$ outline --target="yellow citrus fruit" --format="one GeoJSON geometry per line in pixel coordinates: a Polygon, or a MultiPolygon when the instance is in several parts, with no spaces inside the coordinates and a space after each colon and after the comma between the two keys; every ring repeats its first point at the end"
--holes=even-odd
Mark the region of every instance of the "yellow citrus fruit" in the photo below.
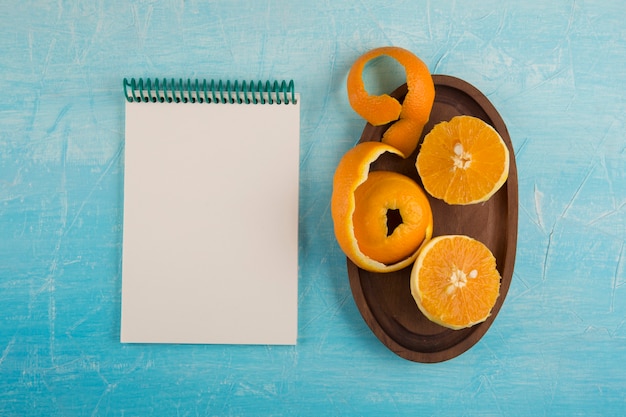
{"type": "Polygon", "coordinates": [[[370,173],[370,165],[381,155],[387,152],[402,156],[396,148],[380,142],[363,142],[350,149],[340,161],[334,175],[331,202],[331,211],[336,239],[346,256],[362,269],[375,272],[389,272],[398,270],[408,266],[415,260],[420,245],[431,237],[433,227],[432,212],[426,196],[419,185],[406,176],[390,171],[375,171],[370,173]]]}
{"type": "Polygon", "coordinates": [[[372,125],[377,126],[396,121],[383,133],[382,142],[389,144],[399,149],[406,158],[415,150],[423,129],[429,119],[435,97],[434,82],[427,66],[422,60],[408,50],[398,47],[380,47],[372,50],[364,54],[355,61],[348,74],[347,85],[349,102],[354,110],[372,125]],[[402,104],[394,98],[386,94],[380,95],[370,95],[366,90],[362,76],[365,66],[369,61],[383,55],[389,56],[399,62],[405,68],[407,87],[408,91],[402,104]]]}
{"type": "Polygon", "coordinates": [[[432,196],[448,203],[461,205],[472,204],[486,201],[498,191],[508,178],[509,168],[509,151],[504,141],[494,128],[479,118],[465,115],[453,117],[449,122],[440,122],[425,136],[416,161],[416,166],[424,187],[432,196]]]}
{"type": "Polygon", "coordinates": [[[419,308],[426,317],[439,325],[453,329],[470,327],[487,319],[499,295],[500,283],[500,275],[496,267],[496,260],[490,250],[482,243],[470,237],[461,235],[437,236],[425,244],[418,256],[412,269],[410,282],[412,294],[419,308]]]}

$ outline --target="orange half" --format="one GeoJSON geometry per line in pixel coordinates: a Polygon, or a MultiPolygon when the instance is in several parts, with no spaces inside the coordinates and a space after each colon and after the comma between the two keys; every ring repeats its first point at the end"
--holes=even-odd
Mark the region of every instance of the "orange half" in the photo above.
{"type": "Polygon", "coordinates": [[[500,283],[500,275],[496,267],[496,260],[491,252],[483,243],[470,237],[461,235],[437,236],[423,246],[412,269],[410,282],[412,294],[421,312],[430,320],[442,326],[454,329],[466,328],[482,322],[488,318],[499,295],[500,283]]]}
{"type": "Polygon", "coordinates": [[[454,117],[449,121],[439,122],[425,137],[416,160],[416,167],[426,191],[434,197],[442,200],[449,204],[464,205],[487,201],[501,188],[508,178],[510,160],[508,149],[504,141],[494,128],[479,118],[464,115],[454,117]]]}

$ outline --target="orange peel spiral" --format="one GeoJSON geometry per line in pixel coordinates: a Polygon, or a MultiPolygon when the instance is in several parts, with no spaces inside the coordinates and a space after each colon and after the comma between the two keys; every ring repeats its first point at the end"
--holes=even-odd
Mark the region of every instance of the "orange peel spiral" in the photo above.
{"type": "Polygon", "coordinates": [[[383,135],[382,142],[394,146],[407,157],[415,150],[424,127],[428,122],[434,101],[435,94],[434,83],[428,67],[421,59],[406,49],[388,46],[373,49],[359,57],[354,63],[349,72],[347,82],[348,96],[350,104],[355,111],[372,125],[378,126],[394,122],[383,135]],[[389,56],[399,62],[405,68],[407,87],[408,91],[402,104],[394,98],[386,94],[378,95],[370,95],[366,90],[362,76],[365,66],[369,61],[383,55],[389,56]]]}

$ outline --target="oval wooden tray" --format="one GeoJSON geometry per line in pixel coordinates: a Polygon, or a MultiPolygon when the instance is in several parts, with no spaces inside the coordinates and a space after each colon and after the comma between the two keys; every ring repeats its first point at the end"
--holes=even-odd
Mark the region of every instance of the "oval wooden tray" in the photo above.
{"type": "MultiPolygon", "coordinates": [[[[348,276],[354,299],[366,323],[383,344],[399,356],[411,361],[429,363],[445,361],[455,357],[471,348],[485,334],[497,315],[506,297],[512,278],[516,249],[518,213],[518,189],[517,172],[513,147],[505,124],[495,108],[481,92],[465,81],[445,75],[434,75],[436,95],[429,123],[425,128],[421,139],[437,122],[449,120],[456,115],[472,115],[480,118],[495,128],[500,134],[509,148],[510,156],[510,170],[507,182],[491,199],[484,203],[466,206],[451,206],[439,200],[429,197],[434,217],[434,236],[452,234],[464,234],[479,240],[488,246],[495,256],[501,277],[500,295],[490,317],[484,322],[467,329],[451,330],[440,326],[428,320],[419,310],[410,293],[410,267],[397,272],[382,274],[370,272],[360,269],[348,259],[348,276]]],[[[414,165],[419,147],[407,160],[386,153],[371,166],[373,170],[393,170],[409,176],[422,185],[414,165]]],[[[389,125],[375,127],[367,123],[359,141],[379,141],[389,125]]],[[[402,101],[408,88],[404,84],[390,95],[402,101]]]]}

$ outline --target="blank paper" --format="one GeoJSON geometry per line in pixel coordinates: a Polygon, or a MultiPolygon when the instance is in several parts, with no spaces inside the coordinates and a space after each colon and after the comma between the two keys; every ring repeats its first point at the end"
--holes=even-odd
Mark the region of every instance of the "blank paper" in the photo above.
{"type": "Polygon", "coordinates": [[[298,257],[299,98],[295,104],[126,103],[121,342],[132,343],[279,344],[295,344],[297,339],[298,257]]]}

